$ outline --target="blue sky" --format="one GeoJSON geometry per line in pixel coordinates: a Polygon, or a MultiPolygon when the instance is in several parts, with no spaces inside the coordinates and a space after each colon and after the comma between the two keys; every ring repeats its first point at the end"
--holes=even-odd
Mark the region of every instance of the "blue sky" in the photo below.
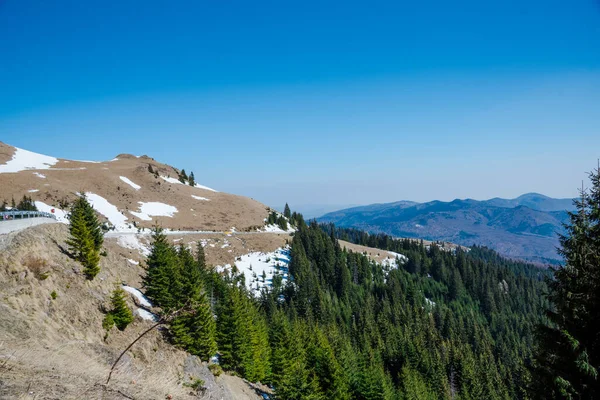
{"type": "Polygon", "coordinates": [[[163,162],[194,171],[198,181],[224,191],[251,196],[275,207],[287,201],[293,206],[362,204],[407,199],[421,201],[434,199],[512,197],[532,190],[556,197],[572,197],[600,154],[600,2],[593,0],[554,1],[371,1],[367,2],[221,1],[52,1],[0,0],[0,140],[22,148],[66,158],[107,160],[119,153],[147,154],[163,162]]]}

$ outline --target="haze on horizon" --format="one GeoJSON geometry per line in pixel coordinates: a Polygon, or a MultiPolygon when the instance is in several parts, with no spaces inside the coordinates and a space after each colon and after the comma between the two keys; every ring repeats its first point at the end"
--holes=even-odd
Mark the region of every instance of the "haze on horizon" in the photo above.
{"type": "Polygon", "coordinates": [[[61,158],[107,160],[119,153],[147,154],[158,160],[195,173],[197,181],[223,191],[250,196],[270,205],[341,206],[409,200],[417,201],[514,197],[531,191],[554,197],[573,197],[600,154],[600,8],[594,0],[566,3],[559,1],[464,1],[454,4],[375,2],[366,8],[358,2],[305,2],[301,4],[229,2],[182,2],[169,7],[158,1],[111,5],[97,1],[0,1],[0,140],[15,146],[61,158]]]}

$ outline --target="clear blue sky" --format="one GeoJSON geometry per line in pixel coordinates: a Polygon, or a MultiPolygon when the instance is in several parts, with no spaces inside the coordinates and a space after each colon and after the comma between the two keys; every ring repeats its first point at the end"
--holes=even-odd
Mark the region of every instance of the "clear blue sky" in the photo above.
{"type": "Polygon", "coordinates": [[[122,152],[151,155],[156,159],[194,172],[199,182],[217,189],[250,196],[272,205],[359,204],[407,199],[421,201],[434,199],[512,197],[531,190],[558,197],[572,196],[600,154],[600,4],[597,0],[463,1],[188,1],[55,1],[0,0],[0,140],[12,145],[65,158],[106,160],[122,152]]]}

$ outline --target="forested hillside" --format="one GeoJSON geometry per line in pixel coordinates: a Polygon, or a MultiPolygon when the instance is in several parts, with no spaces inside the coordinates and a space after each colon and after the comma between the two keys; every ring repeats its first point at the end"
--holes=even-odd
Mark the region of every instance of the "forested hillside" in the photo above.
{"type": "Polygon", "coordinates": [[[401,202],[368,205],[329,213],[319,218],[319,222],[336,224],[336,226],[360,229],[372,233],[383,233],[397,237],[419,238],[435,241],[445,241],[467,246],[477,245],[489,247],[508,257],[543,264],[558,264],[563,260],[556,250],[559,244],[558,234],[564,233],[562,224],[567,221],[567,210],[573,210],[572,199],[555,199],[535,193],[530,193],[514,199],[494,199],[483,201],[457,199],[450,202],[434,201],[425,203],[401,202]]]}
{"type": "MultiPolygon", "coordinates": [[[[494,399],[525,398],[530,375],[527,368],[532,355],[533,331],[542,313],[545,272],[530,265],[506,260],[484,248],[453,252],[407,240],[394,240],[383,235],[373,236],[311,223],[309,227],[299,215],[292,221],[298,228],[291,244],[290,283],[283,286],[278,276],[274,276],[272,288],[264,290],[258,298],[247,292],[241,274],[231,273],[224,276],[211,269],[205,269],[201,250],[194,266],[186,250],[171,248],[157,232],[146,282],[149,297],[157,304],[172,310],[175,304],[185,304],[180,291],[163,291],[168,287],[189,288],[189,279],[201,279],[204,295],[194,294],[191,299],[202,309],[210,306],[216,316],[216,333],[211,323],[204,323],[205,331],[193,324],[171,324],[173,342],[205,358],[216,342],[222,367],[252,380],[272,384],[279,399],[494,399]],[[340,247],[336,237],[405,254],[409,259],[398,268],[385,268],[361,254],[349,252],[340,247]],[[201,278],[188,271],[195,268],[203,273],[201,278]],[[167,293],[178,293],[172,299],[167,293]]],[[[199,318],[207,322],[206,312],[200,312],[199,318]]]]}

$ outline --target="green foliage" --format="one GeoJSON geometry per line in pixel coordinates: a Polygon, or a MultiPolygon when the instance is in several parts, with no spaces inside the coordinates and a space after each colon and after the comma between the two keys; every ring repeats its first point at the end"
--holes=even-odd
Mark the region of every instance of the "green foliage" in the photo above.
{"type": "Polygon", "coordinates": [[[170,244],[160,228],[156,227],[154,231],[151,252],[147,260],[147,272],[143,282],[147,296],[156,305],[162,308],[163,314],[179,310],[178,314],[169,325],[169,330],[174,343],[202,359],[207,360],[217,353],[216,336],[216,325],[211,305],[206,294],[205,285],[206,269],[204,252],[202,246],[198,245],[196,257],[182,244],[177,250],[170,244]]]}
{"type": "Polygon", "coordinates": [[[122,331],[133,321],[133,315],[131,311],[127,305],[125,298],[126,294],[122,288],[118,287],[113,292],[111,298],[111,304],[112,308],[109,313],[118,329],[122,331]]]}
{"type": "Polygon", "coordinates": [[[205,384],[205,381],[199,378],[197,378],[192,381],[193,382],[188,383],[184,383],[184,386],[189,387],[197,391],[203,388],[205,384]]]}
{"type": "Polygon", "coordinates": [[[35,204],[32,200],[32,198],[24,195],[20,202],[16,205],[16,209],[22,211],[36,211],[38,210],[35,204]]]}
{"type": "Polygon", "coordinates": [[[190,174],[188,178],[188,184],[191,186],[195,186],[196,182],[195,181],[194,173],[192,172],[190,172],[190,174]]]}
{"type": "Polygon", "coordinates": [[[215,377],[219,377],[223,372],[223,370],[221,366],[217,364],[209,364],[208,367],[211,372],[215,377]]]}
{"type": "Polygon", "coordinates": [[[55,291],[57,290],[53,290],[50,295],[53,301],[54,300],[55,300],[58,296],[57,292],[55,291]]]}
{"type": "Polygon", "coordinates": [[[181,183],[185,184],[188,179],[188,177],[184,169],[183,168],[179,174],[178,172],[178,179],[181,183]]]}
{"type": "MultiPolygon", "coordinates": [[[[174,248],[157,228],[144,282],[147,296],[164,310],[190,309],[173,320],[169,327],[174,343],[204,359],[215,354],[215,337],[222,368],[252,381],[260,381],[272,385],[279,399],[523,399],[528,397],[526,390],[533,378],[526,366],[532,362],[533,333],[547,304],[543,297],[546,272],[531,265],[504,259],[486,248],[474,247],[469,251],[452,251],[410,240],[398,240],[385,235],[369,235],[363,232],[305,223],[301,214],[291,213],[290,221],[297,229],[291,244],[290,280],[284,286],[278,278],[256,298],[245,289],[243,274],[235,272],[220,274],[207,268],[201,245],[195,257],[184,247],[174,248]],[[402,254],[409,258],[393,268],[383,268],[362,254],[352,252],[341,247],[338,238],[402,254]]],[[[594,360],[587,349],[575,359],[578,368],[593,374],[594,360]]],[[[571,333],[564,341],[578,350],[583,342],[571,333]]],[[[277,223],[278,214],[270,213],[267,223],[277,223]]],[[[565,379],[564,391],[574,386],[565,379]]]]}
{"type": "Polygon", "coordinates": [[[286,202],[284,209],[283,215],[289,220],[290,220],[292,216],[290,208],[288,204],[286,202]]]}
{"type": "Polygon", "coordinates": [[[80,262],[84,268],[84,273],[88,279],[92,280],[100,271],[99,263],[100,257],[100,252],[103,242],[103,237],[102,230],[93,208],[86,199],[85,195],[81,195],[72,205],[70,217],[70,236],[67,242],[70,251],[76,260],[80,262]]]}
{"type": "Polygon", "coordinates": [[[591,399],[600,397],[600,381],[597,376],[600,366],[600,329],[598,323],[600,311],[600,168],[590,174],[591,189],[581,193],[581,199],[575,202],[576,211],[569,214],[571,222],[565,226],[566,234],[560,237],[561,247],[560,252],[565,260],[565,265],[553,271],[555,276],[548,282],[549,290],[548,297],[551,303],[546,313],[547,321],[538,326],[538,343],[531,388],[535,398],[591,399]]]}
{"type": "Polygon", "coordinates": [[[112,314],[111,313],[107,313],[104,318],[102,324],[103,329],[107,330],[105,331],[110,331],[110,330],[115,324],[114,318],[112,314]]]}

